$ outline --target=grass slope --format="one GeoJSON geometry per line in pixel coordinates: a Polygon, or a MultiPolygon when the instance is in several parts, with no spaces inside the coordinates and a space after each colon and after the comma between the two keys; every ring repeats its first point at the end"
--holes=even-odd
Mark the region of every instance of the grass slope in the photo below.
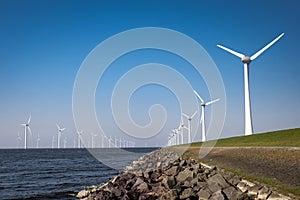
{"type": "MultiPolygon", "coordinates": [[[[255,134],[248,136],[243,136],[221,139],[219,139],[216,144],[215,147],[262,147],[260,146],[267,147],[300,147],[300,127],[295,129],[283,130],[271,132],[256,134],[255,134]]],[[[191,144],[191,147],[196,147],[202,145],[202,142],[197,142],[199,143],[195,143],[191,144]]]]}

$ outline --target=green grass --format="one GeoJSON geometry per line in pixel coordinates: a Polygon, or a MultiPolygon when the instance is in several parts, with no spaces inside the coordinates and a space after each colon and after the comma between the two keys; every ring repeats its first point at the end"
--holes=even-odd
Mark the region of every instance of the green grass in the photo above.
{"type": "MultiPolygon", "coordinates": [[[[271,132],[256,134],[255,134],[248,136],[243,136],[221,139],[217,140],[215,147],[262,147],[260,146],[267,147],[300,147],[300,127],[295,129],[283,130],[271,132]]],[[[198,143],[193,143],[192,142],[191,147],[198,147],[202,145],[202,142],[196,142],[198,143]]]]}

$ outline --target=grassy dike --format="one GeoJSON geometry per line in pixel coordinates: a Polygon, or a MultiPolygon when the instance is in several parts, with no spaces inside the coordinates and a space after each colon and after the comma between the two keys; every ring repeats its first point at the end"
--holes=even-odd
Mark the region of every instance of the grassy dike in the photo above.
{"type": "MultiPolygon", "coordinates": [[[[283,130],[282,130],[271,132],[255,134],[248,136],[241,136],[229,138],[221,139],[218,140],[215,146],[216,147],[300,147],[300,128],[295,129],[283,130]]],[[[191,147],[200,147],[202,144],[202,142],[196,142],[198,143],[193,143],[192,142],[191,147]]]]}
{"type": "MultiPolygon", "coordinates": [[[[215,165],[228,171],[232,172],[249,181],[261,183],[271,188],[274,188],[283,194],[290,195],[288,196],[294,195],[296,199],[300,199],[300,179],[295,185],[295,179],[293,184],[289,184],[289,182],[283,179],[273,177],[269,172],[275,171],[276,176],[283,177],[288,174],[295,174],[300,173],[299,170],[300,151],[292,147],[300,147],[300,128],[295,129],[283,130],[278,131],[256,134],[249,136],[244,136],[221,139],[217,140],[212,152],[205,157],[201,159],[198,158],[199,150],[203,143],[202,142],[192,143],[186,152],[185,155],[193,158],[209,165],[215,165]],[[255,166],[250,170],[248,170],[247,165],[255,166]],[[271,165],[266,167],[269,163],[273,163],[271,165]],[[288,171],[285,170],[281,171],[281,169],[288,169],[288,171]],[[239,164],[244,162],[244,165],[239,164]]],[[[181,148],[180,145],[175,148],[181,148]]]]}

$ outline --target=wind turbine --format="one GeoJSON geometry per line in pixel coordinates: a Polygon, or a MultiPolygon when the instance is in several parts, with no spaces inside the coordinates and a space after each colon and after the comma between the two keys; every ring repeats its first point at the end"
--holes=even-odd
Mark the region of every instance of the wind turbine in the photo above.
{"type": "Polygon", "coordinates": [[[119,143],[119,147],[122,148],[122,138],[120,136],[119,143]]]}
{"type": "Polygon", "coordinates": [[[78,148],[81,148],[81,134],[83,133],[82,129],[81,131],[77,131],[78,138],[77,145],[78,148]]]}
{"type": "Polygon", "coordinates": [[[179,138],[178,129],[175,129],[171,130],[174,134],[175,141],[175,145],[179,144],[179,138]]]}
{"type": "Polygon", "coordinates": [[[260,50],[251,56],[250,57],[232,50],[226,47],[220,45],[216,45],[220,48],[240,58],[241,58],[241,60],[244,64],[244,79],[245,105],[245,135],[252,135],[253,133],[252,121],[251,108],[250,100],[249,81],[249,67],[250,63],[271,46],[281,38],[284,34],[285,33],[282,33],[276,38],[260,50]]]}
{"type": "Polygon", "coordinates": [[[29,126],[31,120],[31,116],[30,115],[27,121],[28,122],[20,125],[23,126],[24,126],[24,149],[27,149],[27,129],[31,135],[32,135],[32,134],[31,130],[29,126]]]}
{"type": "Polygon", "coordinates": [[[110,135],[108,140],[109,146],[110,149],[112,146],[112,139],[110,135]]]}
{"type": "Polygon", "coordinates": [[[65,137],[63,143],[64,141],[64,148],[66,148],[67,141],[67,137],[65,137]]]}
{"type": "Polygon", "coordinates": [[[208,102],[205,102],[198,93],[194,90],[194,92],[201,102],[202,111],[201,116],[200,123],[202,123],[202,142],[205,142],[206,140],[206,134],[205,119],[205,108],[206,106],[214,103],[220,100],[219,98],[208,102]]]}
{"type": "Polygon", "coordinates": [[[18,132],[16,140],[17,140],[17,148],[21,147],[20,146],[20,142],[22,138],[20,136],[19,132],[18,132]]]}
{"type": "Polygon", "coordinates": [[[58,134],[58,146],[57,146],[59,150],[60,146],[60,142],[61,136],[63,132],[66,128],[62,128],[58,125],[57,124],[58,134]]]}
{"type": "Polygon", "coordinates": [[[181,136],[181,144],[185,143],[184,142],[184,138],[183,137],[185,125],[184,124],[182,116],[181,117],[181,121],[177,130],[178,130],[178,131],[181,136]]]}
{"type": "Polygon", "coordinates": [[[40,148],[39,147],[40,136],[38,132],[37,141],[36,140],[37,144],[36,142],[36,148],[40,148]]]}
{"type": "Polygon", "coordinates": [[[54,148],[55,140],[55,136],[53,136],[52,139],[52,150],[54,148]]]}
{"type": "Polygon", "coordinates": [[[98,136],[96,135],[98,134],[94,134],[92,131],[91,134],[91,148],[94,148],[95,144],[94,146],[94,137],[98,136]]]}
{"type": "Polygon", "coordinates": [[[188,131],[188,143],[191,143],[191,121],[195,115],[196,115],[198,111],[196,111],[190,116],[186,115],[188,114],[182,113],[183,116],[187,118],[188,122],[188,129],[187,127],[188,131]]]}

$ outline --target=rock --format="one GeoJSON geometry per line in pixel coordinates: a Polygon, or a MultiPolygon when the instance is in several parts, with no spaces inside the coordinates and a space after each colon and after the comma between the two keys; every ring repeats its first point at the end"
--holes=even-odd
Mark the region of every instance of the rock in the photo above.
{"type": "Polygon", "coordinates": [[[226,196],[228,199],[233,200],[239,200],[241,197],[243,193],[232,186],[229,187],[223,190],[223,192],[226,196]]]}
{"type": "Polygon", "coordinates": [[[176,185],[176,182],[174,177],[172,176],[167,176],[163,178],[162,183],[163,185],[164,183],[165,187],[169,189],[170,188],[171,188],[176,185]]]}
{"type": "Polygon", "coordinates": [[[141,193],[144,193],[148,191],[148,184],[144,182],[142,183],[137,187],[137,191],[141,193]]]}
{"type": "Polygon", "coordinates": [[[90,195],[90,191],[88,190],[83,190],[79,192],[76,196],[78,198],[84,198],[90,195]]]}
{"type": "Polygon", "coordinates": [[[223,189],[224,188],[228,187],[229,185],[225,180],[222,175],[218,174],[214,174],[216,175],[209,177],[209,179],[207,181],[208,188],[213,192],[216,192],[223,189]]]}
{"type": "Polygon", "coordinates": [[[220,191],[214,192],[209,199],[210,200],[225,200],[225,197],[223,195],[221,189],[220,191]]]}
{"type": "Polygon", "coordinates": [[[209,199],[210,195],[211,195],[210,191],[206,188],[207,189],[202,189],[197,193],[199,200],[205,200],[209,199]]]}
{"type": "Polygon", "coordinates": [[[178,182],[182,182],[183,183],[185,181],[191,181],[194,177],[194,172],[189,170],[187,167],[184,171],[179,172],[177,176],[176,177],[177,184],[178,182]]]}
{"type": "Polygon", "coordinates": [[[159,197],[159,200],[177,200],[178,198],[177,190],[173,189],[169,191],[165,194],[159,197]]]}
{"type": "Polygon", "coordinates": [[[140,178],[137,178],[136,182],[134,183],[133,187],[136,187],[142,183],[144,183],[144,180],[140,178]]]}
{"type": "Polygon", "coordinates": [[[195,197],[195,194],[193,190],[191,189],[193,188],[189,188],[185,189],[179,197],[181,198],[179,199],[186,199],[191,197],[195,197]]]}
{"type": "Polygon", "coordinates": [[[248,194],[249,194],[254,197],[257,197],[259,190],[263,187],[258,185],[253,185],[252,187],[248,187],[248,194]]]}
{"type": "Polygon", "coordinates": [[[119,197],[122,196],[122,191],[118,188],[114,188],[111,190],[111,194],[112,192],[115,196],[119,197]]]}
{"type": "Polygon", "coordinates": [[[240,182],[239,184],[238,182],[237,188],[243,192],[247,192],[248,191],[248,187],[244,182],[240,182]]]}
{"type": "Polygon", "coordinates": [[[174,166],[172,167],[166,171],[166,174],[169,176],[176,176],[179,170],[179,167],[178,166],[174,166]]]}
{"type": "Polygon", "coordinates": [[[263,186],[259,191],[257,197],[259,199],[267,199],[271,193],[271,192],[267,187],[263,186]]]}
{"type": "Polygon", "coordinates": [[[206,186],[207,186],[207,183],[206,182],[202,182],[198,181],[197,184],[192,188],[196,191],[200,191],[200,189],[201,189],[206,186]]]}
{"type": "Polygon", "coordinates": [[[227,179],[229,183],[235,186],[241,181],[241,178],[235,175],[231,178],[229,179],[227,179]]]}
{"type": "Polygon", "coordinates": [[[183,159],[182,161],[181,159],[180,166],[182,167],[186,165],[187,165],[187,163],[185,159],[183,159]]]}

